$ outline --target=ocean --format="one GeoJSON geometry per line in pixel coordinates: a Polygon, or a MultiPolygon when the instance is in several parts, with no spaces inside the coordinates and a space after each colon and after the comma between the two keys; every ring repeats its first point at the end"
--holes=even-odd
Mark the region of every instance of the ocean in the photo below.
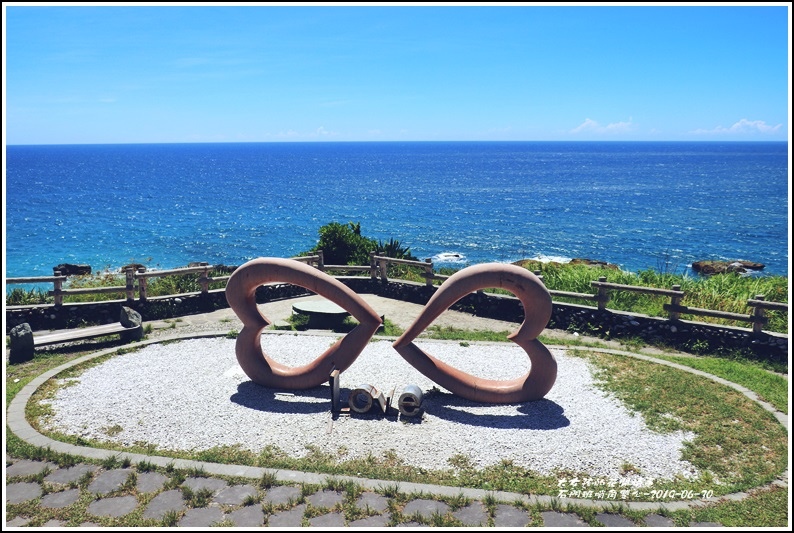
{"type": "Polygon", "coordinates": [[[135,262],[157,269],[175,268],[196,261],[233,266],[263,256],[289,257],[299,255],[317,244],[319,227],[331,222],[359,222],[364,236],[385,241],[395,237],[419,259],[432,258],[437,266],[458,266],[487,262],[511,262],[527,258],[563,261],[583,257],[613,263],[630,272],[648,269],[687,272],[696,260],[747,260],[765,264],[762,274],[789,275],[788,143],[783,142],[365,142],[359,143],[259,143],[6,146],[5,192],[5,277],[49,276],[60,262],[88,264],[97,272],[135,262]]]}

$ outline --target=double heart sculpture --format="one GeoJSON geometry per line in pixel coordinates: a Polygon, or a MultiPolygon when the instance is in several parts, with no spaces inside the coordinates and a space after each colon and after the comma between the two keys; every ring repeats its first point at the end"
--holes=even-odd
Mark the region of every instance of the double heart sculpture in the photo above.
{"type": "MultiPolygon", "coordinates": [[[[488,403],[518,403],[543,398],[556,382],[557,364],[552,354],[537,338],[548,323],[552,310],[551,296],[540,279],[526,269],[511,264],[489,263],[467,267],[450,276],[435,292],[413,324],[393,344],[394,349],[410,364],[431,380],[455,394],[472,401],[488,403]],[[531,365],[525,376],[509,380],[493,380],[480,378],[457,369],[431,356],[415,345],[412,341],[440,315],[464,296],[481,289],[494,287],[508,290],[517,296],[523,305],[524,320],[518,330],[507,337],[527,352],[531,365]]],[[[328,274],[295,260],[278,258],[260,258],[249,261],[234,271],[227,283],[226,296],[228,303],[243,323],[243,327],[236,340],[236,356],[241,367],[251,380],[266,387],[290,389],[308,389],[327,381],[331,372],[336,369],[341,372],[350,367],[382,323],[381,318],[357,293],[328,274]],[[255,294],[260,285],[273,282],[285,282],[303,287],[337,304],[349,312],[360,324],[309,364],[299,367],[289,367],[272,360],[261,348],[261,333],[271,322],[257,309],[255,294]]]]}

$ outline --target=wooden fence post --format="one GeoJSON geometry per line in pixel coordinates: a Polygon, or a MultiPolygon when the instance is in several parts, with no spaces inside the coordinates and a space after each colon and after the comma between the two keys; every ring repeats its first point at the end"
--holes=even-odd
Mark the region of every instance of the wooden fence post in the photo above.
{"type": "Polygon", "coordinates": [[[370,255],[370,276],[371,280],[375,280],[377,277],[377,263],[375,258],[376,252],[377,251],[371,251],[369,255],[370,255]]]}
{"type": "MultiPolygon", "coordinates": [[[[139,291],[139,298],[141,302],[145,302],[147,299],[147,280],[145,276],[137,277],[138,281],[139,291]]],[[[145,267],[140,267],[138,270],[138,274],[143,274],[147,271],[145,267]]]]}
{"type": "MultiPolygon", "coordinates": [[[[63,302],[63,295],[61,294],[62,286],[62,280],[56,279],[54,282],[54,289],[53,293],[54,297],[54,306],[61,306],[63,302]]],[[[54,273],[56,277],[61,277],[61,271],[55,271],[54,273]]]]}
{"type": "MultiPolygon", "coordinates": [[[[765,314],[763,308],[758,306],[754,306],[753,317],[754,318],[753,325],[753,334],[761,334],[763,326],[765,321],[764,320],[765,314]]],[[[765,299],[765,295],[756,295],[754,299],[764,301],[765,299]]]]}
{"type": "Polygon", "coordinates": [[[201,290],[202,294],[207,294],[209,285],[209,268],[205,267],[199,279],[199,282],[201,286],[201,290]]]}
{"type": "Polygon", "coordinates": [[[388,282],[387,271],[388,265],[388,261],[385,259],[381,259],[379,260],[379,264],[381,275],[381,279],[384,283],[388,282]]]}
{"type": "MultiPolygon", "coordinates": [[[[675,295],[671,295],[671,307],[679,306],[681,302],[682,297],[675,295]]],[[[669,320],[676,321],[680,319],[680,313],[672,310],[669,313],[669,320]]],[[[680,285],[674,285],[670,288],[675,291],[680,291],[681,287],[680,285]]]]}
{"type": "Polygon", "coordinates": [[[125,270],[126,282],[126,295],[128,303],[132,303],[134,299],[134,269],[130,267],[125,270]]]}
{"type": "Polygon", "coordinates": [[[324,271],[324,257],[323,252],[324,251],[320,250],[317,252],[318,258],[318,262],[317,267],[320,271],[324,271]]]}
{"type": "Polygon", "coordinates": [[[433,268],[432,263],[430,257],[424,260],[426,264],[425,268],[426,286],[432,286],[433,274],[433,268]]]}
{"type": "MultiPolygon", "coordinates": [[[[607,289],[599,286],[597,294],[598,309],[602,311],[606,309],[606,304],[609,298],[608,296],[607,289]]],[[[598,282],[605,283],[607,278],[603,276],[598,278],[598,282]]]]}

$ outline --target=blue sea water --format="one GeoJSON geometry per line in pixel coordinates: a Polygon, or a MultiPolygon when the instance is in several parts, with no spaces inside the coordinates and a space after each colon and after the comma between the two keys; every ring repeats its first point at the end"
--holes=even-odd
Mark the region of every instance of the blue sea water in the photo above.
{"type": "Polygon", "coordinates": [[[310,249],[317,241],[319,228],[330,222],[360,222],[363,235],[377,239],[396,238],[420,259],[433,258],[438,266],[461,266],[489,261],[510,262],[525,258],[567,260],[578,256],[617,264],[626,271],[674,269],[682,273],[694,260],[749,260],[765,264],[764,274],[788,275],[788,143],[640,142],[387,142],[379,143],[266,143],[7,146],[5,268],[7,277],[52,275],[52,267],[62,262],[90,264],[95,272],[137,262],[160,270],[198,261],[234,266],[260,256],[291,257],[310,249]]]}

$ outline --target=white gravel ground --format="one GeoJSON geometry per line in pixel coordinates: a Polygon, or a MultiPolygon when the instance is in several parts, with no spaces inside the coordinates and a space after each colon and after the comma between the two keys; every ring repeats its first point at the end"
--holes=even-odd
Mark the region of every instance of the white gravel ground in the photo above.
{"type": "MultiPolygon", "coordinates": [[[[276,391],[253,384],[236,363],[234,339],[204,338],[146,347],[134,353],[117,356],[87,371],[57,392],[51,403],[55,413],[47,423],[49,427],[70,434],[125,444],[150,443],[161,449],[198,450],[233,444],[258,452],[270,444],[298,458],[314,447],[346,459],[371,455],[378,457],[391,450],[407,464],[428,469],[449,469],[449,459],[459,453],[469,457],[473,466],[480,467],[506,460],[546,475],[562,470],[617,479],[625,462],[639,469],[633,483],[648,485],[653,479],[697,476],[696,468],[680,459],[683,443],[694,436],[680,432],[662,435],[648,430],[641,417],[633,415],[621,403],[595,386],[590,368],[584,359],[567,356],[564,350],[552,350],[558,362],[558,381],[544,400],[510,405],[477,404],[444,391],[427,394],[436,385],[405,362],[387,341],[372,341],[348,370],[341,374],[342,401],[346,401],[349,390],[368,383],[387,394],[395,387],[395,402],[406,385],[417,384],[425,393],[423,417],[401,419],[397,416],[355,415],[337,418],[330,427],[330,387],[326,384],[305,391],[276,391]],[[116,425],[124,429],[119,432],[107,431],[116,425]]],[[[515,345],[421,341],[416,343],[432,355],[466,372],[492,379],[507,379],[522,375],[530,365],[523,351],[515,345]]],[[[334,337],[286,334],[265,334],[262,347],[275,360],[293,366],[305,364],[324,352],[334,341],[334,337]]]]}

